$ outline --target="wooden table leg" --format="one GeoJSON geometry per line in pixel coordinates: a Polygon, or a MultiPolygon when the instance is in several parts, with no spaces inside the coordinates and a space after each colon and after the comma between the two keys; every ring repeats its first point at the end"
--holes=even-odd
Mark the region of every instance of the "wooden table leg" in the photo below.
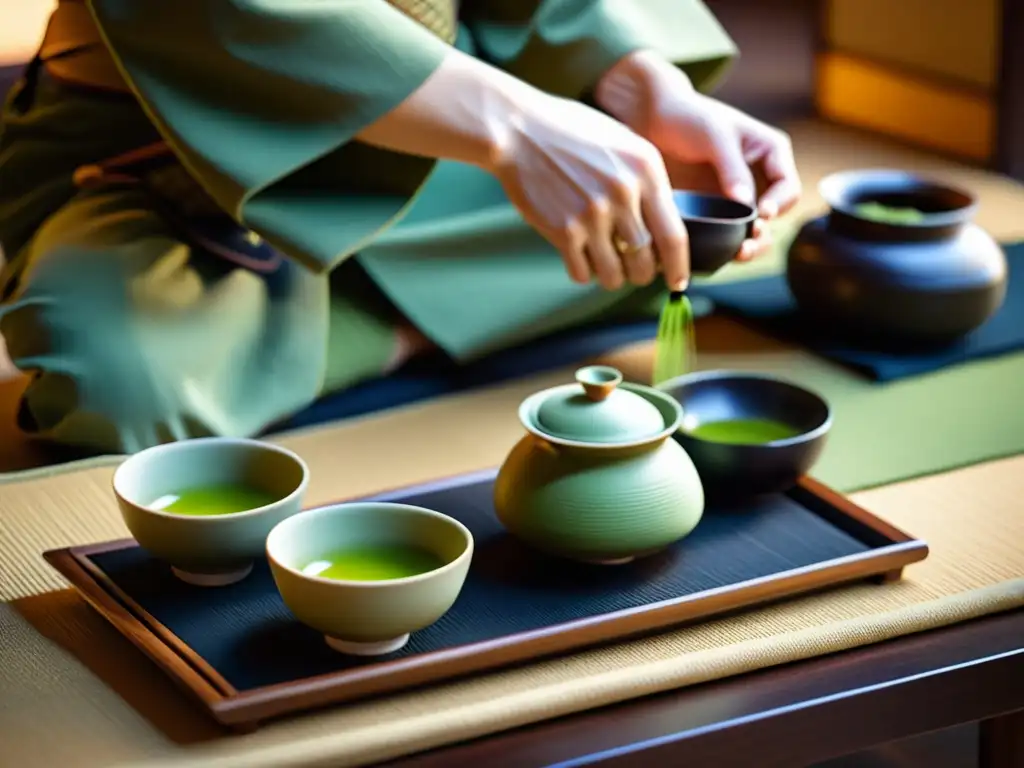
{"type": "Polygon", "coordinates": [[[979,742],[979,768],[1024,768],[1024,709],[1001,716],[985,720],[980,723],[979,742]]]}

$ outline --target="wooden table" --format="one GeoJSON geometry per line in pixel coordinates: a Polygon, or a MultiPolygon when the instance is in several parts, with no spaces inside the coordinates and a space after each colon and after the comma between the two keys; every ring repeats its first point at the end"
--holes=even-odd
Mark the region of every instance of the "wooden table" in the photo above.
{"type": "Polygon", "coordinates": [[[445,768],[462,765],[495,766],[622,766],[628,768],[687,766],[743,767],[802,766],[888,742],[980,720],[979,768],[1024,768],[1024,611],[1017,611],[923,634],[619,705],[388,763],[388,768],[445,768]]]}

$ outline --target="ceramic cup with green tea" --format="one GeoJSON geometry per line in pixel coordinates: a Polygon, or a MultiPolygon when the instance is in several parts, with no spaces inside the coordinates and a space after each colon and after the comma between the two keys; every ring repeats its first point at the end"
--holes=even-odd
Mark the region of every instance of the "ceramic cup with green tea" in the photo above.
{"type": "Polygon", "coordinates": [[[267,537],[266,552],[273,577],[284,603],[300,622],[324,634],[327,644],[336,651],[352,655],[371,656],[393,653],[407,644],[411,633],[426,628],[441,618],[454,604],[464,584],[475,548],[471,533],[461,522],[438,512],[406,504],[382,502],[351,502],[310,510],[280,523],[267,537]]]}
{"type": "Polygon", "coordinates": [[[274,526],[300,511],[309,476],[305,463],[294,452],[259,440],[224,438],[200,438],[156,446],[129,457],[114,473],[113,489],[126,525],[141,547],[170,565],[174,574],[183,581],[200,586],[223,586],[240,580],[250,573],[254,559],[263,555],[267,535],[274,526]]]}

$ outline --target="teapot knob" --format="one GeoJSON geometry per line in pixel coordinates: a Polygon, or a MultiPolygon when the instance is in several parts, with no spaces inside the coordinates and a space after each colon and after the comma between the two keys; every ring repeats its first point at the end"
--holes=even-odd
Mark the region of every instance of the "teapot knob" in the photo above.
{"type": "Polygon", "coordinates": [[[584,389],[586,395],[591,401],[598,402],[607,398],[623,380],[622,374],[615,368],[608,366],[587,366],[576,371],[575,379],[584,389]]]}

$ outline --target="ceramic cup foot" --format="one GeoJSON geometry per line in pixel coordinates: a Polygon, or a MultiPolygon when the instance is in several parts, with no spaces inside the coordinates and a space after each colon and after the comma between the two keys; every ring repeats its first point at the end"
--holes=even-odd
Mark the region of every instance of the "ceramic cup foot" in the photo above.
{"type": "Polygon", "coordinates": [[[325,635],[325,641],[330,648],[343,654],[361,656],[370,656],[385,655],[399,650],[407,644],[411,635],[407,633],[394,639],[376,642],[364,642],[348,641],[325,635]]]}
{"type": "Polygon", "coordinates": [[[242,568],[228,571],[202,573],[182,570],[172,565],[171,569],[174,575],[182,581],[191,585],[205,587],[213,587],[226,586],[241,581],[249,575],[254,565],[250,563],[242,568]]]}
{"type": "Polygon", "coordinates": [[[584,559],[582,562],[595,565],[621,565],[629,563],[635,560],[635,556],[628,556],[628,557],[613,559],[584,559]]]}

